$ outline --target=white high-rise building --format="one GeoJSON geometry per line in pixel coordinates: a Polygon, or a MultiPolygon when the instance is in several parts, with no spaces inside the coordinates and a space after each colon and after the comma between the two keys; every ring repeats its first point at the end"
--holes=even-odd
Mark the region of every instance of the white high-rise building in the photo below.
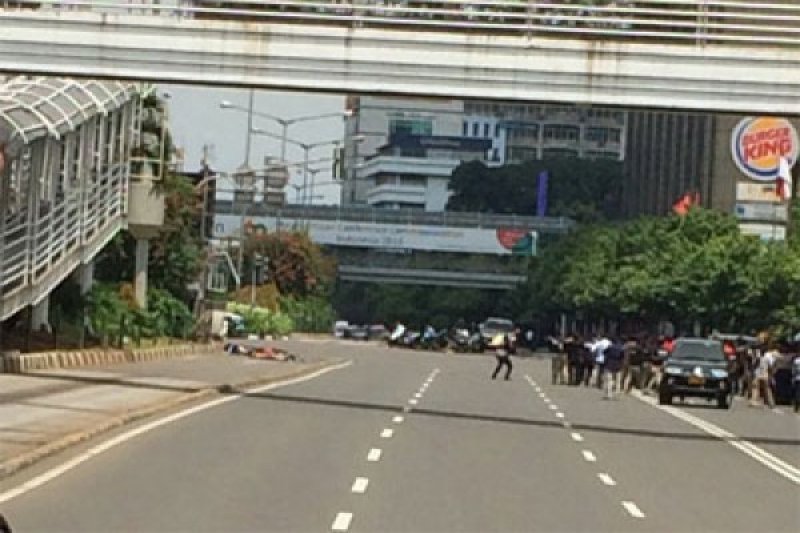
{"type": "MultiPolygon", "coordinates": [[[[401,134],[417,136],[461,137],[463,116],[463,101],[444,99],[439,100],[364,96],[348,96],[346,105],[351,114],[346,120],[342,198],[342,205],[367,204],[370,191],[376,187],[376,176],[367,174],[360,169],[366,170],[369,160],[377,155],[380,148],[387,145],[391,136],[401,134]]],[[[398,179],[403,172],[397,172],[398,179]]],[[[374,161],[371,168],[376,168],[374,161]]]]}
{"type": "Polygon", "coordinates": [[[473,100],[464,102],[464,118],[461,131],[465,137],[491,139],[492,145],[489,161],[491,165],[499,165],[549,157],[566,156],[586,158],[607,158],[622,161],[625,155],[627,113],[621,110],[575,105],[541,104],[513,102],[499,102],[473,100]]]}

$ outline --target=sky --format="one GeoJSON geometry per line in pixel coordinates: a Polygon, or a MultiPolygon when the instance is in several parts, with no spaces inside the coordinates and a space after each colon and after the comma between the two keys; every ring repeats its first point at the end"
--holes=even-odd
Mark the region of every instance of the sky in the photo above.
{"type": "MultiPolygon", "coordinates": [[[[221,109],[220,102],[226,100],[247,109],[249,90],[192,86],[160,85],[158,91],[160,95],[168,94],[171,126],[175,143],[185,150],[184,170],[193,171],[200,169],[204,144],[210,147],[210,166],[216,171],[233,172],[244,163],[247,123],[247,112],[221,109]]],[[[344,111],[344,95],[337,95],[255,90],[254,110],[286,119],[344,111]]],[[[289,127],[288,138],[307,144],[342,139],[344,134],[344,119],[333,117],[296,123],[289,127]]],[[[323,184],[315,188],[314,204],[339,203],[340,187],[331,184],[330,163],[319,163],[316,168],[326,168],[316,175],[316,182],[323,184]]],[[[252,139],[250,167],[256,168],[263,166],[264,156],[280,157],[280,140],[254,134],[252,139]]],[[[254,115],[253,126],[280,135],[281,127],[277,122],[254,115]]],[[[310,150],[309,160],[331,157],[333,146],[323,146],[310,150]]],[[[303,162],[303,149],[288,143],[287,158],[288,162],[303,162]]],[[[289,185],[302,185],[302,175],[300,169],[293,169],[289,185]]],[[[296,191],[291,186],[286,189],[289,200],[295,201],[296,191]]]]}

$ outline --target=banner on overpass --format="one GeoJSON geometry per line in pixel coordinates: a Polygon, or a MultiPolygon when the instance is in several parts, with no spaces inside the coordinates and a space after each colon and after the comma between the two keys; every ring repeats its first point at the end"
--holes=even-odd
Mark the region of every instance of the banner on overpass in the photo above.
{"type": "MultiPolygon", "coordinates": [[[[496,229],[437,226],[313,220],[305,222],[297,219],[280,219],[280,228],[275,217],[244,217],[245,232],[249,234],[262,232],[289,231],[307,228],[312,241],[322,245],[371,248],[417,250],[421,251],[467,253],[502,255],[535,255],[538,238],[537,232],[514,228],[500,228],[496,229]]],[[[242,217],[234,215],[215,215],[214,236],[218,239],[239,239],[242,217]]]]}

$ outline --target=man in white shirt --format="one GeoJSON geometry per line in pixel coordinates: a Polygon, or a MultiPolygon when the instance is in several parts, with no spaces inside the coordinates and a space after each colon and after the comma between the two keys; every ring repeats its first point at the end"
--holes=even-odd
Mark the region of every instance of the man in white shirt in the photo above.
{"type": "Polygon", "coordinates": [[[595,363],[598,370],[596,385],[598,389],[602,389],[605,369],[605,350],[610,347],[612,343],[606,336],[603,336],[595,342],[592,349],[595,359],[595,363]]]}
{"type": "Polygon", "coordinates": [[[776,350],[774,345],[771,345],[769,350],[760,357],[756,364],[750,405],[753,406],[759,405],[757,401],[759,397],[771,409],[774,405],[772,390],[773,372],[775,363],[780,353],[776,350]]]}

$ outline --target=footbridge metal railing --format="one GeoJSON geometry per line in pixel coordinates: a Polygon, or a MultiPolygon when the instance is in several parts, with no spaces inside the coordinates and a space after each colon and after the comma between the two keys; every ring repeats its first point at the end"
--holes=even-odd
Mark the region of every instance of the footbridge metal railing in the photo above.
{"type": "Polygon", "coordinates": [[[739,45],[785,45],[797,48],[800,37],[800,3],[786,0],[507,0],[187,0],[162,1],[132,0],[122,3],[105,0],[16,0],[0,2],[0,9],[23,10],[95,11],[105,13],[170,17],[180,19],[229,20],[270,23],[311,23],[361,28],[368,27],[415,30],[453,31],[480,34],[542,35],[605,39],[634,39],[641,42],[729,43],[739,45]]]}
{"type": "Polygon", "coordinates": [[[324,91],[548,101],[757,113],[800,114],[800,2],[792,0],[174,0],[114,2],[110,0],[0,0],[0,72],[22,72],[152,81],[324,91]]]}
{"type": "Polygon", "coordinates": [[[90,261],[124,224],[129,171],[128,160],[136,131],[137,85],[126,83],[40,78],[16,78],[0,85],[0,245],[0,319],[5,319],[27,305],[35,305],[79,265],[90,261]]]}

